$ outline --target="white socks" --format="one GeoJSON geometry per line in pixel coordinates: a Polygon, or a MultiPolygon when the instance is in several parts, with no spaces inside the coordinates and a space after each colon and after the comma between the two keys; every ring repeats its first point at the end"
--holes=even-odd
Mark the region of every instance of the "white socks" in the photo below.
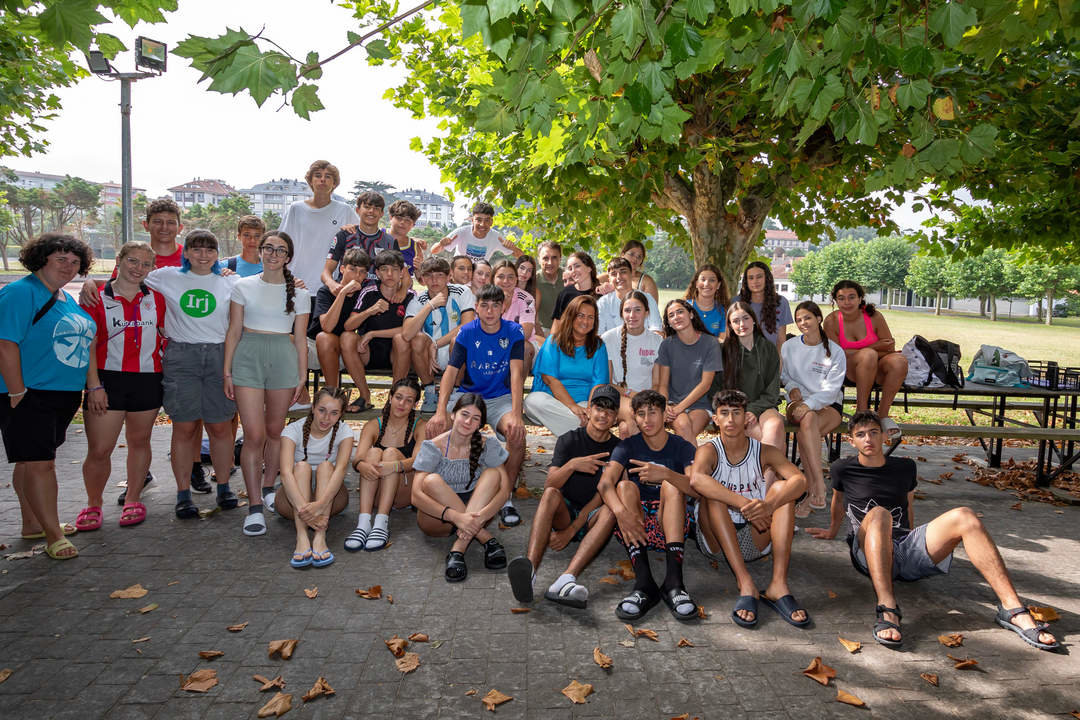
{"type": "Polygon", "coordinates": [[[365,533],[370,532],[372,525],[372,517],[370,513],[361,513],[358,517],[357,529],[363,530],[365,533]]]}
{"type": "MultiPolygon", "coordinates": [[[[375,516],[373,528],[378,528],[384,530],[388,529],[389,516],[386,514],[376,514],[375,516]]],[[[370,518],[370,515],[366,515],[366,517],[370,518]]]]}
{"type": "MultiPolygon", "coordinates": [[[[576,583],[576,578],[573,574],[564,573],[549,587],[548,592],[557,596],[568,583],[576,583]]],[[[577,585],[568,593],[568,597],[581,602],[586,602],[588,598],[588,590],[582,585],[577,585]]]]}

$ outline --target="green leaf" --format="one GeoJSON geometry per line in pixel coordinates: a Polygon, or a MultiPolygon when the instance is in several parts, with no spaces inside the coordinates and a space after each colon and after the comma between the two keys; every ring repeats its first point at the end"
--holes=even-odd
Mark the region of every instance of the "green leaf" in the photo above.
{"type": "Polygon", "coordinates": [[[178,5],[177,0],[124,0],[120,2],[106,3],[116,16],[133,29],[138,22],[155,23],[165,22],[164,12],[172,12],[176,10],[178,5]]]}
{"type": "Polygon", "coordinates": [[[954,139],[937,139],[926,148],[919,153],[918,158],[930,164],[934,170],[940,171],[945,169],[948,165],[956,159],[959,151],[959,142],[954,139]]]}
{"type": "Polygon", "coordinates": [[[99,24],[106,23],[107,19],[96,10],[98,3],[87,0],[59,0],[48,5],[38,18],[41,28],[50,42],[59,47],[69,43],[85,51],[89,48],[93,35],[93,27],[99,24]]]}
{"type": "Polygon", "coordinates": [[[302,77],[312,80],[317,80],[322,77],[323,71],[321,67],[316,67],[319,61],[319,57],[317,51],[310,51],[305,58],[305,67],[315,67],[314,69],[307,72],[302,77]]]}
{"type": "Polygon", "coordinates": [[[368,42],[364,47],[370,58],[381,60],[392,58],[392,53],[385,40],[381,38],[377,38],[368,42]]]}
{"type": "Polygon", "coordinates": [[[518,0],[488,0],[487,4],[490,22],[493,24],[501,19],[508,17],[516,12],[520,6],[518,0]]]}
{"type": "Polygon", "coordinates": [[[644,30],[640,14],[632,6],[625,5],[612,16],[611,27],[611,32],[614,37],[621,39],[623,47],[636,46],[644,30]]]}
{"type": "Polygon", "coordinates": [[[968,5],[961,4],[953,0],[942,5],[932,12],[929,19],[929,25],[930,29],[941,34],[946,44],[950,47],[954,47],[959,44],[966,29],[977,22],[977,12],[968,5]]]}
{"type": "Polygon", "coordinates": [[[629,102],[633,111],[640,115],[647,115],[652,107],[653,98],[648,89],[641,82],[635,82],[625,87],[624,96],[629,102]]]}
{"type": "Polygon", "coordinates": [[[829,75],[826,80],[825,85],[818,94],[811,107],[810,113],[810,117],[814,120],[820,123],[825,121],[832,109],[833,104],[844,96],[844,90],[839,78],[835,75],[829,75]]]}
{"type": "Polygon", "coordinates": [[[877,122],[872,113],[864,106],[860,106],[858,110],[859,118],[857,125],[857,138],[859,143],[869,146],[876,145],[878,137],[878,127],[877,122]]]}
{"type": "MultiPolygon", "coordinates": [[[[848,102],[846,102],[830,115],[830,120],[835,138],[848,137],[859,121],[859,112],[848,102]]],[[[815,101],[815,110],[817,105],[815,101]]]]}
{"type": "Polygon", "coordinates": [[[928,80],[920,79],[899,86],[896,93],[898,106],[902,109],[924,107],[933,89],[928,80]]]}
{"type": "Polygon", "coordinates": [[[678,63],[695,56],[702,46],[702,37],[693,27],[677,23],[672,23],[665,32],[664,39],[674,61],[678,63]]]}
{"type": "Polygon", "coordinates": [[[664,95],[665,91],[663,72],[659,63],[653,62],[647,62],[639,69],[639,79],[648,89],[652,98],[659,98],[664,95]]]}
{"type": "Polygon", "coordinates": [[[484,99],[477,108],[477,115],[475,125],[478,130],[503,134],[510,134],[516,127],[516,122],[506,106],[489,99],[484,99]]]}
{"type": "Polygon", "coordinates": [[[114,59],[118,53],[127,49],[124,43],[118,38],[113,35],[106,33],[98,33],[95,39],[95,43],[98,49],[102,51],[108,59],[114,59]]]}
{"type": "Polygon", "coordinates": [[[784,70],[789,78],[794,76],[798,71],[804,67],[808,57],[800,42],[795,38],[789,51],[784,66],[784,70]]]}
{"type": "Polygon", "coordinates": [[[728,4],[730,12],[733,18],[736,18],[746,13],[750,10],[752,4],[751,0],[728,0],[728,4]]]}
{"type": "Polygon", "coordinates": [[[688,0],[686,6],[687,16],[701,25],[705,25],[711,15],[715,10],[715,5],[714,0],[688,0]]]}
{"type": "Polygon", "coordinates": [[[924,46],[918,44],[908,48],[903,54],[900,59],[900,67],[903,72],[908,75],[922,75],[929,74],[934,68],[934,58],[930,51],[924,46]]]}
{"type": "Polygon", "coordinates": [[[490,26],[489,11],[485,4],[476,2],[468,2],[461,5],[460,10],[462,25],[462,39],[466,39],[478,33],[487,41],[490,26]]]}
{"type": "Polygon", "coordinates": [[[306,120],[310,120],[310,113],[324,109],[324,105],[318,97],[316,86],[311,84],[302,84],[293,92],[291,103],[296,114],[306,120]]]}
{"type": "Polygon", "coordinates": [[[215,77],[209,88],[217,92],[235,94],[244,90],[249,91],[256,104],[261,106],[269,96],[279,91],[289,91],[297,85],[295,70],[289,59],[277,52],[261,52],[253,45],[245,45],[236,50],[227,69],[215,77]]]}

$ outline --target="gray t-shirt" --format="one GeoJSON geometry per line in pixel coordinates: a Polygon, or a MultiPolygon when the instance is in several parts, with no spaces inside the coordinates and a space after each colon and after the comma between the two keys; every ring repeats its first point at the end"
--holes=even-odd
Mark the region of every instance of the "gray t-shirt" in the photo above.
{"type": "MultiPolygon", "coordinates": [[[[775,327],[778,330],[780,326],[792,324],[794,323],[788,300],[782,296],[778,296],[777,319],[775,327]]],[[[761,312],[763,303],[757,303],[751,302],[750,304],[758,321],[758,324],[763,334],[771,343],[775,344],[778,333],[775,331],[770,333],[768,329],[761,321],[761,312]]]]}
{"type": "Polygon", "coordinates": [[[468,458],[456,459],[449,459],[445,456],[444,451],[431,440],[424,440],[412,468],[417,471],[439,474],[451,489],[456,493],[465,493],[472,490],[484,469],[502,466],[508,458],[508,453],[501,443],[493,437],[484,435],[484,448],[479,459],[476,474],[470,478],[469,472],[470,464],[468,458]]]}
{"type": "MultiPolygon", "coordinates": [[[[702,332],[694,345],[686,345],[676,336],[667,337],[662,341],[657,356],[657,364],[671,368],[669,383],[669,403],[678,404],[701,382],[703,371],[721,372],[723,367],[722,362],[721,347],[714,336],[702,332]]],[[[691,409],[700,409],[711,411],[710,399],[707,392],[692,404],[691,409]]]]}

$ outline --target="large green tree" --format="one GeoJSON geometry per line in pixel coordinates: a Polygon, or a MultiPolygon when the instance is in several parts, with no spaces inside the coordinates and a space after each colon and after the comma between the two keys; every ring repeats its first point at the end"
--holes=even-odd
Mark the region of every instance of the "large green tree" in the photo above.
{"type": "Polygon", "coordinates": [[[967,256],[948,265],[945,272],[947,282],[948,292],[955,297],[964,298],[978,298],[980,302],[980,314],[984,314],[984,306],[989,306],[991,320],[997,321],[997,302],[999,298],[1011,296],[1015,292],[1018,279],[1015,259],[1003,250],[989,249],[978,255],[967,256]]]}
{"type": "Polygon", "coordinates": [[[859,255],[857,275],[863,284],[872,289],[885,288],[886,305],[891,306],[892,290],[904,288],[910,262],[916,250],[916,246],[911,240],[901,237],[892,236],[877,238],[865,244],[859,255]]]}
{"type": "Polygon", "coordinates": [[[946,273],[947,262],[943,258],[934,256],[925,252],[920,252],[911,258],[905,280],[905,285],[918,295],[935,297],[934,315],[941,315],[942,298],[946,293],[947,278],[946,273]]]}
{"type": "Polygon", "coordinates": [[[1031,299],[1039,304],[1041,309],[1043,300],[1047,301],[1042,316],[1046,325],[1052,324],[1054,302],[1068,292],[1080,292],[1080,266],[1051,263],[1030,263],[1020,267],[1017,291],[1021,296],[1031,299]]]}

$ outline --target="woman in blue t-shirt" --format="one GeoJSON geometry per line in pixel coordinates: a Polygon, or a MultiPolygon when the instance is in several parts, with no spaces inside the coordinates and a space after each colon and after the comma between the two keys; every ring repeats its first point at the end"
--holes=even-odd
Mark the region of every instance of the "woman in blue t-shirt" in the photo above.
{"type": "MultiPolygon", "coordinates": [[[[96,372],[92,347],[97,324],[63,288],[79,274],[86,275],[92,263],[92,252],[86,244],[69,235],[45,233],[23,246],[19,260],[31,274],[0,289],[0,428],[8,462],[14,464],[13,483],[22,511],[22,538],[27,539],[46,538],[46,552],[52,559],[65,560],[78,556],[78,549],[64,537],[68,530],[59,524],[57,503],[58,487],[55,469],[56,449],[64,442],[66,430],[80,404],[83,389],[96,372]]],[[[92,409],[104,411],[106,400],[103,386],[89,387],[88,400],[92,409]]]]}
{"type": "Polygon", "coordinates": [[[607,350],[597,333],[597,302],[592,295],[581,295],[570,301],[563,314],[563,320],[547,339],[538,354],[533,370],[533,391],[525,398],[524,407],[527,414],[534,420],[550,429],[556,437],[585,424],[587,420],[587,402],[593,387],[610,382],[607,350]]]}
{"type": "Polygon", "coordinates": [[[699,267],[689,285],[685,297],[701,318],[707,331],[718,338],[722,343],[726,332],[726,310],[724,304],[728,295],[727,287],[719,268],[712,264],[706,264],[699,267]]]}

